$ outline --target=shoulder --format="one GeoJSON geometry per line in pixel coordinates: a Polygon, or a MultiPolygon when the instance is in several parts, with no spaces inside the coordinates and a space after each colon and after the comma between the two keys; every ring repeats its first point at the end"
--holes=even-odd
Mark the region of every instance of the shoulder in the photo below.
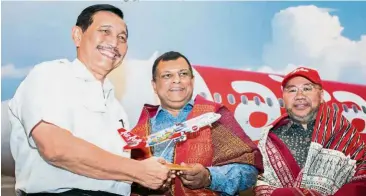
{"type": "Polygon", "coordinates": [[[60,60],[46,61],[38,64],[33,67],[23,81],[22,80],[23,85],[29,86],[29,85],[33,86],[35,85],[37,86],[42,85],[40,86],[50,85],[53,81],[57,80],[62,77],[65,77],[65,75],[69,75],[67,73],[70,67],[70,62],[66,59],[58,59],[60,60]]]}
{"type": "Polygon", "coordinates": [[[59,59],[61,60],[48,61],[35,65],[19,86],[16,92],[14,97],[19,96],[29,95],[42,94],[49,93],[49,90],[62,88],[62,85],[66,84],[65,76],[70,75],[68,74],[69,66],[70,62],[65,59],[59,59]]]}
{"type": "Polygon", "coordinates": [[[40,85],[44,87],[46,86],[50,86],[57,87],[53,85],[55,85],[59,86],[60,85],[66,84],[66,78],[71,76],[70,75],[70,62],[66,59],[58,59],[60,60],[56,60],[43,62],[34,66],[34,67],[27,76],[24,81],[28,83],[30,83],[34,85],[40,85]]]}
{"type": "MultiPolygon", "coordinates": [[[[14,95],[9,104],[10,107],[14,107],[17,105],[22,105],[25,103],[30,103],[36,100],[40,101],[44,101],[52,95],[56,94],[60,89],[65,89],[61,86],[65,84],[65,77],[61,77],[66,75],[65,74],[69,66],[70,62],[65,59],[58,59],[60,60],[46,61],[35,65],[21,83],[17,89],[14,95]]],[[[52,97],[62,97],[61,94],[57,94],[57,96],[52,97]]]]}
{"type": "Polygon", "coordinates": [[[38,64],[34,66],[34,67],[30,72],[28,76],[34,76],[34,75],[42,77],[47,77],[51,78],[55,76],[60,76],[60,74],[68,70],[69,69],[70,61],[69,61],[66,59],[57,59],[59,60],[46,61],[38,64]]]}

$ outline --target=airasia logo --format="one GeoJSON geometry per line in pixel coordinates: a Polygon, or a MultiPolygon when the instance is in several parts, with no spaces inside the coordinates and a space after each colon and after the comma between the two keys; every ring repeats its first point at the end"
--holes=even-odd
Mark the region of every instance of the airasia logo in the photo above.
{"type": "Polygon", "coordinates": [[[129,145],[136,145],[142,141],[141,139],[138,139],[136,135],[129,134],[131,133],[123,129],[119,129],[118,131],[119,133],[129,145]]]}

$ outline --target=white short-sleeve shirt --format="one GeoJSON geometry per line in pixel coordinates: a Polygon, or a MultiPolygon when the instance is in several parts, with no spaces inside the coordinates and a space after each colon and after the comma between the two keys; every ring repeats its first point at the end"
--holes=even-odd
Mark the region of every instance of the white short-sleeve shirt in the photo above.
{"type": "Polygon", "coordinates": [[[22,190],[28,193],[47,192],[61,192],[76,188],[87,190],[104,191],[124,195],[130,195],[130,183],[108,180],[99,180],[82,176],[54,166],[48,163],[41,157],[33,140],[31,132],[36,125],[42,120],[51,123],[69,131],[76,137],[83,139],[109,152],[125,157],[130,157],[129,153],[123,151],[124,142],[117,130],[122,127],[121,119],[123,120],[125,129],[129,128],[127,116],[119,102],[115,98],[112,84],[106,78],[103,84],[94,77],[78,59],[71,62],[64,59],[37,64],[20,85],[9,103],[9,116],[12,128],[10,143],[12,154],[15,160],[16,190],[22,190]]]}

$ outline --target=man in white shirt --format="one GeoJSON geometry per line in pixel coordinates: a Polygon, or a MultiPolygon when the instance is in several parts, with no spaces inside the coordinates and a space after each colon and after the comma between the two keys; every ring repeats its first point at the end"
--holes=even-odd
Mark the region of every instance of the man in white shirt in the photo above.
{"type": "Polygon", "coordinates": [[[19,195],[36,195],[40,193],[68,195],[130,195],[130,185],[132,181],[152,189],[158,189],[166,182],[169,170],[164,165],[162,159],[152,158],[141,161],[131,160],[129,152],[123,152],[124,142],[118,133],[119,128],[129,129],[128,120],[123,109],[114,96],[114,88],[105,76],[122,63],[128,47],[127,42],[128,33],[121,9],[105,4],[100,4],[88,7],[82,11],[77,20],[76,26],[72,27],[72,37],[77,49],[77,58],[72,62],[63,59],[41,63],[34,68],[20,85],[13,98],[9,103],[9,114],[12,127],[11,140],[11,151],[15,160],[16,190],[19,195]]]}

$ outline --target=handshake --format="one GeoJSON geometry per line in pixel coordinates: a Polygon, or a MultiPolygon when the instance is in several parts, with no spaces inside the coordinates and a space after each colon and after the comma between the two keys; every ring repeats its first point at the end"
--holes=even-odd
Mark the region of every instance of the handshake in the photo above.
{"type": "Polygon", "coordinates": [[[153,157],[140,161],[139,162],[144,171],[135,174],[135,182],[147,188],[157,190],[164,190],[170,187],[172,180],[178,176],[185,187],[192,189],[197,189],[201,188],[208,187],[211,183],[209,170],[202,165],[197,163],[195,164],[189,164],[181,163],[181,165],[173,164],[170,163],[161,158],[153,157]]]}

